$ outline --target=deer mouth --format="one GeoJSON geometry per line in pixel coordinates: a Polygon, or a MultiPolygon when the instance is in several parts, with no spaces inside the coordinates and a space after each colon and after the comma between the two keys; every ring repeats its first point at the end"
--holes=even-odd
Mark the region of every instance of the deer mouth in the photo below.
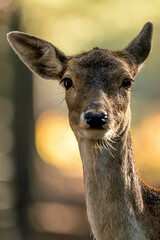
{"type": "Polygon", "coordinates": [[[84,129],[85,128],[81,129],[81,132],[82,134],[85,138],[97,140],[98,139],[109,139],[113,137],[114,135],[114,134],[113,130],[109,129],[99,128],[88,128],[84,129]]]}

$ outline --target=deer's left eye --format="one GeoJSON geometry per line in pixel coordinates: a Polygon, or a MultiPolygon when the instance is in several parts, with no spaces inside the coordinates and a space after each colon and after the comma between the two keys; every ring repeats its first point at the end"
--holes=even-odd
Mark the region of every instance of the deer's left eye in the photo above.
{"type": "Polygon", "coordinates": [[[73,83],[71,79],[72,78],[66,77],[62,79],[60,83],[63,83],[64,86],[66,90],[67,90],[72,87],[73,83]]]}
{"type": "Polygon", "coordinates": [[[130,88],[132,84],[132,82],[133,82],[135,81],[130,78],[127,78],[123,80],[121,87],[124,87],[126,90],[130,88]]]}

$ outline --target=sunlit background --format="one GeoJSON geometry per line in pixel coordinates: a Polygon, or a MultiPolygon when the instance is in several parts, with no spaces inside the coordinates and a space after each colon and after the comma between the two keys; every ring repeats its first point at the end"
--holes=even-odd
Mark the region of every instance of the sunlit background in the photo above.
{"type": "Polygon", "coordinates": [[[132,134],[136,163],[141,176],[148,184],[156,187],[160,187],[160,59],[160,1],[143,0],[139,1],[123,0],[83,0],[79,1],[71,0],[0,0],[0,7],[0,141],[0,240],[86,240],[93,239],[87,220],[85,205],[82,172],[82,166],[78,150],[78,146],[74,136],[70,129],[67,117],[67,110],[64,98],[64,91],[56,81],[46,81],[32,75],[13,52],[6,40],[6,33],[13,30],[23,31],[41,38],[48,40],[68,55],[91,49],[97,46],[114,50],[123,48],[136,36],[147,21],[151,21],[154,25],[153,48],[150,56],[136,79],[136,83],[132,89],[132,134]]]}

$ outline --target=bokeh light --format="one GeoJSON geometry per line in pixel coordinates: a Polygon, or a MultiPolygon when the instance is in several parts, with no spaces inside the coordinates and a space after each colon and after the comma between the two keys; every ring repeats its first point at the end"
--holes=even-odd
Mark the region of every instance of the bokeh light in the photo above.
{"type": "Polygon", "coordinates": [[[38,152],[44,161],[50,164],[52,164],[59,169],[63,170],[64,174],[71,174],[75,176],[82,176],[82,167],[81,160],[79,154],[78,145],[74,135],[70,128],[67,116],[60,112],[48,111],[42,113],[39,117],[36,122],[36,144],[38,152]]]}
{"type": "Polygon", "coordinates": [[[142,177],[149,184],[153,186],[158,187],[159,186],[160,178],[160,173],[159,175],[160,169],[160,114],[156,114],[147,118],[142,122],[140,126],[132,130],[133,143],[135,158],[142,177]]]}
{"type": "Polygon", "coordinates": [[[34,227],[40,231],[44,232],[46,231],[51,232],[55,232],[61,234],[73,234],[76,236],[82,236],[86,234],[88,225],[87,223],[87,219],[86,214],[83,207],[76,207],[72,205],[67,204],[53,203],[47,204],[43,203],[39,203],[31,206],[29,212],[29,217],[34,227]],[[84,221],[86,224],[86,228],[84,228],[84,221]]]}

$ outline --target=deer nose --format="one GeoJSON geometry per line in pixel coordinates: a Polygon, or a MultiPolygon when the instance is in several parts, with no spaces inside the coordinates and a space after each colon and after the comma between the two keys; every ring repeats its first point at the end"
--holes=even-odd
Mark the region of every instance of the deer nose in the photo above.
{"type": "Polygon", "coordinates": [[[110,118],[108,114],[104,112],[99,113],[95,113],[88,111],[90,112],[86,112],[84,115],[84,119],[86,123],[91,127],[89,128],[94,128],[101,129],[103,125],[110,122],[110,118]]]}

